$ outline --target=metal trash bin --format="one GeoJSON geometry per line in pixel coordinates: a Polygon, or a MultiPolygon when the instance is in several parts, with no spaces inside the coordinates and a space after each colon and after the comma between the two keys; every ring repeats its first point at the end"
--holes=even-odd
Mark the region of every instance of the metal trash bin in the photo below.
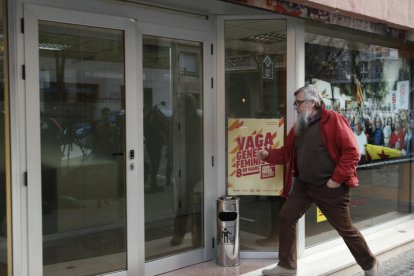
{"type": "Polygon", "coordinates": [[[227,196],[224,196],[217,199],[217,265],[228,267],[229,266],[238,266],[240,262],[239,245],[239,198],[227,196]]]}

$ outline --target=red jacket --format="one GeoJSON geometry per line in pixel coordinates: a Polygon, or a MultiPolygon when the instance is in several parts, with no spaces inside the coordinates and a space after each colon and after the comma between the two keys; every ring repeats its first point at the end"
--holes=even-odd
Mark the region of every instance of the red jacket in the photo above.
{"type": "MultiPolygon", "coordinates": [[[[356,170],[360,157],[357,142],[350,126],[346,118],[336,112],[327,110],[322,106],[320,125],[321,134],[323,142],[326,147],[330,157],[336,166],[331,177],[332,180],[338,183],[345,184],[351,187],[357,187],[359,182],[356,174],[356,170]]],[[[287,197],[290,192],[294,176],[297,175],[294,168],[295,160],[295,136],[293,127],[289,132],[283,147],[276,149],[268,149],[269,154],[265,161],[272,164],[283,165],[287,164],[284,186],[282,196],[287,197]]]]}

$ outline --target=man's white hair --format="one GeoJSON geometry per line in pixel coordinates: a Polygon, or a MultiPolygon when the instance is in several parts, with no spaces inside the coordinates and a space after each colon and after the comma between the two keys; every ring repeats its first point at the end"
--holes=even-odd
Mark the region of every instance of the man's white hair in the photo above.
{"type": "Polygon", "coordinates": [[[309,84],[302,87],[295,91],[294,95],[296,96],[298,94],[302,92],[304,93],[304,98],[305,100],[314,102],[317,108],[321,106],[323,102],[321,93],[319,91],[316,85],[310,84],[309,84]]]}

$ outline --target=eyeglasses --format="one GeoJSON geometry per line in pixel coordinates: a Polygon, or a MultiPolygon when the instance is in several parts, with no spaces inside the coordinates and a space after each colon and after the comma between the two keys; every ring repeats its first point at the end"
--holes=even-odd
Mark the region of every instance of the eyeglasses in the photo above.
{"type": "Polygon", "coordinates": [[[307,101],[308,100],[295,100],[293,104],[293,105],[298,107],[303,103],[307,101]]]}

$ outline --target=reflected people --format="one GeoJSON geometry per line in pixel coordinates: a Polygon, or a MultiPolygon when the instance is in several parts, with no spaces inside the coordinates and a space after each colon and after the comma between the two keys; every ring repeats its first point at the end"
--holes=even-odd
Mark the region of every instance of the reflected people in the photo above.
{"type": "Polygon", "coordinates": [[[112,110],[108,107],[103,107],[100,112],[100,118],[96,124],[95,129],[93,130],[95,142],[94,149],[94,158],[92,163],[88,168],[88,173],[100,186],[99,190],[97,190],[95,194],[98,208],[111,206],[111,200],[115,197],[118,186],[119,177],[118,176],[118,166],[116,160],[116,150],[115,152],[116,139],[115,134],[116,126],[112,119],[112,110]]]}
{"type": "Polygon", "coordinates": [[[165,125],[166,119],[164,115],[157,106],[144,106],[144,126],[145,148],[145,157],[150,160],[144,168],[145,180],[148,174],[150,175],[150,192],[156,192],[163,191],[164,188],[158,184],[158,180],[157,177],[160,166],[162,153],[162,149],[165,141],[165,125]]]}
{"type": "Polygon", "coordinates": [[[413,137],[414,131],[414,118],[410,118],[409,121],[408,127],[404,137],[404,148],[405,154],[409,155],[413,155],[413,151],[414,141],[413,137]]]}
{"type": "Polygon", "coordinates": [[[365,132],[364,133],[364,128],[362,124],[357,122],[356,131],[354,134],[357,141],[358,146],[360,155],[360,160],[359,162],[360,164],[365,162],[366,158],[366,151],[365,147],[367,144],[367,136],[365,132]]]}
{"type": "Polygon", "coordinates": [[[44,214],[50,213],[57,208],[57,203],[56,199],[57,191],[57,176],[58,170],[61,165],[62,154],[60,144],[61,146],[61,138],[63,135],[63,130],[59,122],[53,117],[41,112],[41,167],[42,189],[42,209],[44,214]]]}
{"type": "Polygon", "coordinates": [[[269,231],[265,238],[258,239],[256,240],[256,244],[260,246],[274,246],[274,245],[278,240],[279,230],[278,219],[279,213],[285,201],[285,198],[280,196],[267,196],[270,206],[270,218],[269,218],[271,222],[269,231]]]}
{"type": "Polygon", "coordinates": [[[384,135],[382,127],[382,122],[380,118],[379,117],[375,117],[374,121],[375,125],[375,128],[372,135],[372,142],[374,145],[383,146],[384,146],[384,135]]]}
{"type": "Polygon", "coordinates": [[[115,129],[115,125],[111,121],[111,117],[112,113],[110,108],[106,107],[101,109],[101,117],[96,126],[95,141],[96,139],[95,152],[95,157],[102,158],[111,158],[114,151],[115,129]]]}
{"type": "Polygon", "coordinates": [[[384,146],[389,147],[390,147],[390,141],[392,130],[393,132],[391,125],[392,127],[392,118],[390,115],[386,120],[386,124],[383,129],[384,139],[384,146]]]}
{"type": "Polygon", "coordinates": [[[390,146],[395,149],[400,150],[402,150],[404,147],[404,135],[405,137],[404,131],[402,127],[400,118],[398,116],[395,121],[395,128],[391,135],[390,142],[390,146]]]}
{"type": "Polygon", "coordinates": [[[202,201],[201,192],[203,188],[201,183],[202,177],[203,156],[202,139],[202,118],[197,113],[197,103],[195,97],[189,94],[185,94],[179,98],[176,112],[174,119],[179,121],[181,126],[180,129],[182,139],[180,139],[180,152],[181,158],[184,162],[184,169],[185,173],[180,178],[181,182],[178,186],[181,204],[178,207],[174,223],[174,232],[170,244],[174,246],[182,243],[187,230],[188,222],[190,222],[191,234],[191,241],[193,247],[201,246],[202,234],[202,220],[201,211],[202,201]]]}

